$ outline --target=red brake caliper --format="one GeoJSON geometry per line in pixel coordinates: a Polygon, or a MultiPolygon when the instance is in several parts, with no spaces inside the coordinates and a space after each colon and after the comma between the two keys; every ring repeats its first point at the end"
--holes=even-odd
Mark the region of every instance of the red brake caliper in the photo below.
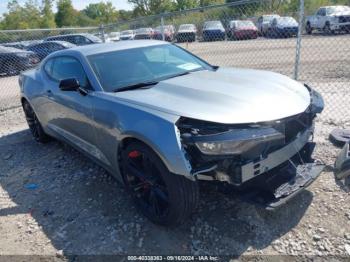
{"type": "MultiPolygon", "coordinates": [[[[136,158],[142,155],[141,154],[139,151],[135,150],[130,152],[129,151],[128,157],[131,158],[136,158]]],[[[144,191],[145,190],[148,190],[149,189],[149,185],[144,179],[140,179],[144,182],[146,182],[143,186],[144,191]]]]}
{"type": "Polygon", "coordinates": [[[129,152],[128,157],[131,158],[136,158],[140,156],[142,154],[138,151],[134,150],[134,151],[129,152]]]}

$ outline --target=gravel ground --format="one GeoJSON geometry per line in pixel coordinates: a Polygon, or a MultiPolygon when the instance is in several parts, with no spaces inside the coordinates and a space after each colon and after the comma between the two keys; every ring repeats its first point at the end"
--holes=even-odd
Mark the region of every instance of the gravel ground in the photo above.
{"type": "Polygon", "coordinates": [[[186,223],[177,228],[169,229],[154,225],[140,215],[133,206],[131,200],[122,187],[108,173],[68,146],[54,141],[45,145],[36,143],[31,137],[20,108],[0,112],[0,192],[0,255],[51,255],[61,258],[68,255],[95,254],[139,254],[158,255],[162,254],[223,255],[237,256],[244,255],[317,255],[327,259],[326,255],[350,256],[350,191],[349,182],[335,182],[332,170],[332,165],[339,150],[330,143],[327,138],[329,133],[335,126],[349,127],[350,123],[321,120],[317,122],[317,133],[315,139],[318,144],[315,156],[323,161],[327,166],[325,171],[313,185],[277,211],[266,211],[243,202],[232,195],[221,192],[211,185],[205,184],[201,185],[201,199],[199,209],[186,223]]]}

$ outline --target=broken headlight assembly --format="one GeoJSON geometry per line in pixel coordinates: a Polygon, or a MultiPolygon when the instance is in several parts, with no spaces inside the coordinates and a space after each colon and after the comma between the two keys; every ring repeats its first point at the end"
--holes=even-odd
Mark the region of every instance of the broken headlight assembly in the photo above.
{"type": "Polygon", "coordinates": [[[276,145],[284,143],[284,134],[277,130],[273,128],[251,128],[249,129],[233,129],[227,132],[219,134],[211,135],[198,136],[193,139],[194,143],[199,150],[204,154],[209,155],[240,155],[246,152],[254,150],[258,148],[263,144],[267,144],[270,146],[276,145]]]}

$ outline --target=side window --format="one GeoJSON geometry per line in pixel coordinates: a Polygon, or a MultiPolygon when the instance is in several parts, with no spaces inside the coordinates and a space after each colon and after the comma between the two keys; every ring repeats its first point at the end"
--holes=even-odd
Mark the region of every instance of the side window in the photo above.
{"type": "Polygon", "coordinates": [[[51,52],[63,49],[64,48],[60,45],[56,43],[52,43],[48,46],[48,50],[51,52]]]}
{"type": "Polygon", "coordinates": [[[77,35],[79,36],[75,36],[74,39],[74,43],[77,45],[86,45],[91,44],[91,41],[85,37],[81,36],[77,35]]]}
{"type": "Polygon", "coordinates": [[[318,12],[317,13],[318,16],[325,16],[326,14],[326,10],[324,8],[320,8],[318,12]]]}
{"type": "Polygon", "coordinates": [[[51,75],[54,80],[59,81],[70,78],[76,78],[79,82],[82,87],[89,89],[91,89],[87,77],[83,68],[81,64],[77,59],[70,57],[58,57],[54,59],[54,60],[52,68],[52,73],[51,75]]]}

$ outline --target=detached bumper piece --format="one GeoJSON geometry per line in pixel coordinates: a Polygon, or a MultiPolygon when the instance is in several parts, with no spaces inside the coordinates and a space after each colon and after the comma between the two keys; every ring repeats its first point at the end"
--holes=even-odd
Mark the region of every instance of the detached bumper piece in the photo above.
{"type": "Polygon", "coordinates": [[[344,146],[337,159],[335,163],[335,167],[334,172],[336,178],[340,180],[341,179],[345,179],[345,178],[350,176],[350,157],[349,142],[347,142],[344,146]]]}
{"type": "Polygon", "coordinates": [[[246,187],[242,190],[240,190],[239,195],[243,201],[247,201],[267,209],[271,210],[275,209],[284,204],[289,200],[293,198],[299,193],[314,182],[324,169],[323,165],[312,163],[301,164],[297,165],[291,160],[289,163],[275,171],[273,170],[267,173],[264,180],[258,181],[254,181],[254,184],[246,187]]]}

